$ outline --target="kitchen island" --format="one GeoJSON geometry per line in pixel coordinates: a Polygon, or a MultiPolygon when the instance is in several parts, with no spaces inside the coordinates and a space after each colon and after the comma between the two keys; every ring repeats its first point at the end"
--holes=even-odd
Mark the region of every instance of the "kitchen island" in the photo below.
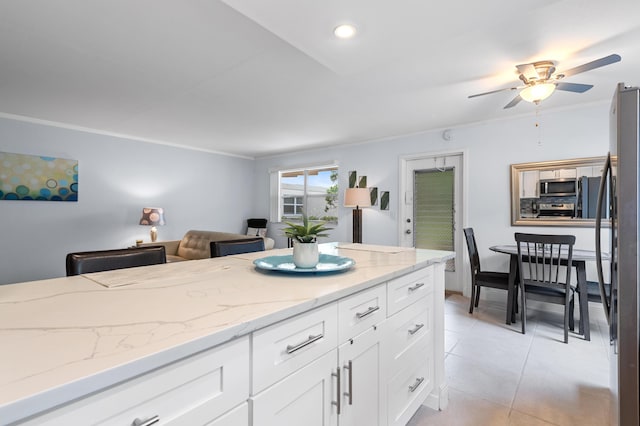
{"type": "MultiPolygon", "coordinates": [[[[325,424],[344,424],[357,407],[356,391],[374,388],[372,401],[378,404],[378,411],[366,406],[363,412],[373,412],[382,424],[405,424],[422,402],[439,410],[448,404],[444,374],[444,262],[455,255],[451,252],[341,243],[321,244],[321,252],[355,259],[356,265],[346,272],[301,274],[257,270],[252,260],[266,256],[265,252],[112,271],[0,286],[0,424],[154,424],[254,424],[283,424],[302,410],[312,417],[315,408],[325,424]],[[278,407],[275,397],[286,398],[290,390],[306,380],[316,383],[302,399],[292,394],[279,412],[269,412],[269,407],[278,407]],[[294,405],[301,401],[322,403],[320,408],[294,405]],[[401,387],[408,398],[399,400],[394,385],[401,387]],[[349,354],[361,341],[362,353],[349,354]],[[355,368],[360,358],[367,374],[355,368]]],[[[291,254],[290,249],[269,251],[271,256],[291,254]]]]}

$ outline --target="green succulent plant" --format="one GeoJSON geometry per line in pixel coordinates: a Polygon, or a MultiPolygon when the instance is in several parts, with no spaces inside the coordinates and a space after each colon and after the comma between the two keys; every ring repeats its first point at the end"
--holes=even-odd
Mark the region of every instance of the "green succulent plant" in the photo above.
{"type": "Polygon", "coordinates": [[[289,227],[282,229],[286,236],[302,243],[308,243],[315,242],[318,237],[325,237],[329,235],[323,232],[333,229],[325,226],[326,222],[321,222],[313,224],[309,220],[305,213],[301,216],[303,220],[302,225],[289,222],[284,223],[289,227]]]}

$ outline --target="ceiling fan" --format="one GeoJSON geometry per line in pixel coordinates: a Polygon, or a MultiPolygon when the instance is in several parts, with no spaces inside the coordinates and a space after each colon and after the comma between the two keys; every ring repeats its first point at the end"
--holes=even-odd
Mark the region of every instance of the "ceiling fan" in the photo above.
{"type": "Polygon", "coordinates": [[[537,104],[541,101],[549,97],[556,89],[566,91],[578,93],[582,93],[592,88],[592,85],[574,83],[560,82],[563,78],[621,61],[621,57],[617,54],[613,54],[584,64],[567,70],[561,73],[555,73],[556,70],[554,61],[545,60],[516,66],[519,74],[519,78],[524,84],[523,86],[511,87],[468,96],[468,98],[472,98],[504,91],[520,90],[520,92],[512,101],[505,105],[504,109],[513,107],[523,100],[537,104]]]}

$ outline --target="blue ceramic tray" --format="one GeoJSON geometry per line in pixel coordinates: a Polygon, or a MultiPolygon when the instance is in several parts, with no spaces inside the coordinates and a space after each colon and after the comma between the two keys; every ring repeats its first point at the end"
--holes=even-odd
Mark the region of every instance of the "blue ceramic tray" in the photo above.
{"type": "Polygon", "coordinates": [[[355,265],[355,261],[351,258],[325,254],[320,254],[319,258],[319,262],[314,268],[299,268],[294,265],[292,255],[272,256],[257,259],[253,262],[257,268],[264,270],[287,272],[294,273],[314,273],[333,272],[347,270],[355,265]]]}

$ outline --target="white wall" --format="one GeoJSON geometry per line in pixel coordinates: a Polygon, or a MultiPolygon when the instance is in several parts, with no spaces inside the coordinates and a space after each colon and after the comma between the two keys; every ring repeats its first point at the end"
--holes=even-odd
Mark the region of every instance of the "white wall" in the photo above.
{"type": "MultiPolygon", "coordinates": [[[[468,173],[466,180],[468,196],[465,207],[467,214],[463,224],[474,228],[484,269],[508,270],[508,257],[489,251],[488,246],[512,243],[514,232],[569,233],[576,235],[578,248],[593,249],[594,228],[514,227],[510,225],[510,165],[516,163],[589,157],[607,155],[609,140],[608,103],[602,103],[577,109],[546,112],[542,106],[536,118],[534,106],[524,104],[517,107],[531,111],[530,115],[508,120],[483,123],[450,129],[451,141],[443,140],[442,131],[427,132],[375,142],[302,152],[256,160],[256,208],[264,215],[268,214],[269,192],[267,174],[270,168],[305,165],[332,160],[338,161],[340,169],[339,188],[347,187],[347,172],[353,170],[368,177],[368,186],[377,186],[379,191],[390,190],[390,211],[381,211],[377,208],[363,209],[363,243],[398,245],[399,179],[399,161],[400,157],[421,153],[436,153],[464,150],[468,173]]],[[[339,214],[340,225],[333,231],[332,240],[351,241],[351,209],[340,207],[339,214]]],[[[343,193],[341,189],[339,202],[342,206],[343,193]]]]}
{"type": "Polygon", "coordinates": [[[164,207],[167,224],[158,228],[159,240],[180,239],[188,229],[200,229],[244,232],[247,218],[252,216],[253,160],[219,155],[13,120],[0,119],[0,151],[75,159],[79,161],[79,202],[0,201],[0,284],[65,276],[65,254],[76,251],[122,248],[135,244],[136,239],[149,240],[149,228],[138,225],[142,207],[164,207]]]}
{"type": "MultiPolygon", "coordinates": [[[[467,215],[463,226],[474,226],[484,268],[506,270],[507,257],[489,251],[488,246],[513,242],[513,232],[567,232],[577,235],[577,247],[593,249],[593,228],[526,228],[510,226],[509,164],[516,163],[605,155],[608,148],[608,104],[598,104],[578,109],[547,112],[542,107],[537,120],[535,115],[450,129],[452,139],[446,142],[437,131],[333,148],[293,153],[254,161],[0,118],[0,151],[77,159],[79,163],[79,202],[0,201],[0,284],[54,277],[64,275],[64,258],[67,252],[132,246],[137,238],[148,240],[148,228],[137,225],[142,206],[165,207],[167,225],[159,228],[160,240],[179,239],[189,228],[243,232],[247,217],[269,217],[269,169],[276,167],[290,167],[338,161],[341,171],[339,187],[347,187],[347,171],[353,170],[368,177],[368,185],[390,192],[390,210],[365,209],[363,213],[363,242],[373,244],[398,244],[399,157],[415,154],[465,150],[468,167],[467,215]]],[[[330,240],[351,241],[351,209],[339,207],[339,223],[330,240]]],[[[272,226],[270,232],[280,248],[286,246],[286,239],[272,226]]]]}

